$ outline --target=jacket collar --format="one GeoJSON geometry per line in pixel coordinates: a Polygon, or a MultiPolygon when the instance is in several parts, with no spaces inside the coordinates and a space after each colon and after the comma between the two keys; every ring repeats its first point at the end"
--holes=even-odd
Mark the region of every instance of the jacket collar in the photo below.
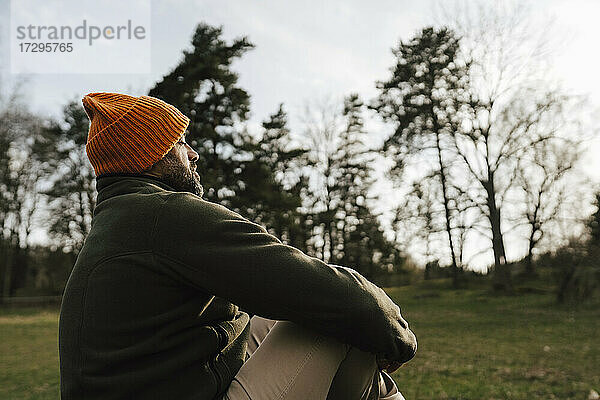
{"type": "Polygon", "coordinates": [[[134,193],[145,187],[153,186],[170,191],[177,191],[156,177],[146,175],[126,174],[108,174],[97,177],[96,182],[96,187],[98,194],[96,204],[98,204],[114,196],[127,193],[134,193]]]}

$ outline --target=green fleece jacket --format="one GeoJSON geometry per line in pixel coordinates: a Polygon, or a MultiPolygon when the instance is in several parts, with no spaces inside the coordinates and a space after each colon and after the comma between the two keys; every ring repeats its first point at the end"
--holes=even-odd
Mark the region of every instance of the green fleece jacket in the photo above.
{"type": "Polygon", "coordinates": [[[258,225],[225,208],[188,193],[175,191],[158,179],[133,176],[110,176],[97,179],[98,196],[91,229],[68,281],[62,301],[59,329],[59,343],[62,399],[214,399],[220,397],[244,362],[250,318],[247,312],[278,320],[289,320],[391,360],[408,361],[416,352],[416,339],[401,316],[400,310],[383,291],[350,268],[329,265],[281,242],[258,225]]]}

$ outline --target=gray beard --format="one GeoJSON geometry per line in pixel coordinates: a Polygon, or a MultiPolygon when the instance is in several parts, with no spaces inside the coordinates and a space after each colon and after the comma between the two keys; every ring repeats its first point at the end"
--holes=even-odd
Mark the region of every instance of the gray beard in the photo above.
{"type": "Polygon", "coordinates": [[[161,179],[163,181],[177,191],[189,192],[202,198],[203,192],[203,188],[200,182],[200,178],[198,174],[189,169],[176,158],[171,155],[169,152],[161,161],[163,164],[163,173],[161,179]]]}

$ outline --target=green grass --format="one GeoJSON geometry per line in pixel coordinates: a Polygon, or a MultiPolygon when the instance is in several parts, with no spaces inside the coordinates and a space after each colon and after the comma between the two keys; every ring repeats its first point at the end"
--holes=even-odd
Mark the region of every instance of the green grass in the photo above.
{"type": "Polygon", "coordinates": [[[57,338],[58,318],[58,313],[57,309],[0,309],[0,399],[12,400],[55,399],[59,399],[58,344],[57,338]]]}
{"type": "Polygon", "coordinates": [[[406,399],[587,399],[591,389],[600,391],[600,311],[596,309],[572,309],[556,306],[553,294],[524,294],[516,296],[493,296],[485,290],[437,290],[428,283],[417,287],[397,288],[388,291],[402,306],[403,314],[418,337],[419,349],[416,357],[393,375],[406,399]]]}
{"type": "MultiPolygon", "coordinates": [[[[590,390],[600,390],[600,310],[593,308],[575,310],[557,306],[551,294],[523,294],[516,296],[493,296],[484,288],[457,291],[444,289],[448,282],[439,281],[423,283],[417,286],[387,290],[402,307],[405,318],[409,321],[419,340],[419,350],[415,359],[393,374],[406,399],[587,399],[590,390]]],[[[57,344],[58,310],[50,308],[0,309],[0,399],[58,399],[59,382],[57,344]]]]}

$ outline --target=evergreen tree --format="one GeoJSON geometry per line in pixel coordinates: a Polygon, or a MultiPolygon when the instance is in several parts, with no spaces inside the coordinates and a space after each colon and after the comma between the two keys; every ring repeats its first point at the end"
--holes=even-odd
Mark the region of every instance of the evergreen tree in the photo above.
{"type": "Polygon", "coordinates": [[[430,190],[441,193],[436,205],[440,204],[444,211],[443,224],[450,255],[454,286],[458,285],[460,267],[454,239],[455,217],[456,211],[452,204],[457,195],[450,180],[450,164],[452,136],[459,128],[460,120],[457,116],[467,79],[467,69],[458,62],[459,40],[450,29],[426,27],[412,39],[407,42],[401,42],[393,52],[396,58],[396,64],[392,69],[392,75],[388,81],[378,83],[380,94],[373,106],[386,121],[392,122],[395,126],[395,133],[385,141],[383,150],[392,156],[394,164],[393,171],[400,175],[407,158],[415,155],[431,157],[433,169],[429,177],[430,185],[435,186],[430,190]]]}
{"type": "Polygon", "coordinates": [[[248,135],[244,136],[242,149],[253,155],[252,160],[242,162],[240,166],[242,172],[238,175],[242,185],[239,192],[231,201],[231,206],[248,218],[263,225],[273,234],[285,242],[304,249],[305,245],[299,238],[303,236],[297,231],[304,228],[300,211],[302,190],[306,185],[306,179],[299,172],[301,166],[306,164],[306,150],[291,146],[290,132],[287,126],[287,114],[281,104],[277,111],[262,123],[263,131],[259,141],[248,135]]]}
{"type": "Polygon", "coordinates": [[[254,46],[245,38],[237,38],[229,45],[222,37],[222,28],[216,28],[202,23],[197,26],[191,43],[192,48],[183,52],[183,60],[168,74],[149,91],[149,95],[160,98],[175,106],[191,119],[188,129],[188,140],[200,156],[198,166],[207,199],[229,206],[231,197],[241,191],[240,173],[242,160],[251,157],[240,150],[242,138],[241,125],[247,118],[250,101],[248,93],[237,85],[238,75],[230,69],[232,63],[254,46]]]}
{"type": "Polygon", "coordinates": [[[89,121],[85,111],[78,102],[72,101],[63,108],[63,121],[53,121],[45,131],[43,138],[36,143],[38,151],[45,163],[50,187],[44,192],[49,198],[50,215],[49,220],[49,232],[56,241],[59,247],[71,252],[75,257],[83,245],[85,239],[91,228],[91,223],[96,201],[95,173],[87,157],[85,148],[87,140],[89,121]]]}
{"type": "Polygon", "coordinates": [[[316,255],[328,262],[349,266],[356,269],[369,278],[383,271],[391,271],[402,262],[401,256],[391,242],[386,239],[377,217],[368,206],[370,198],[368,193],[373,181],[372,163],[374,158],[370,149],[366,146],[363,116],[364,104],[355,93],[344,99],[344,107],[339,119],[330,117],[318,124],[314,123],[310,132],[314,138],[314,151],[318,156],[317,170],[320,175],[322,185],[318,185],[311,194],[313,207],[314,232],[317,236],[312,242],[321,244],[320,248],[316,248],[316,255]]]}
{"type": "Polygon", "coordinates": [[[244,37],[229,43],[222,39],[222,28],[217,28],[201,23],[197,27],[192,40],[192,49],[184,51],[183,60],[152,89],[148,94],[162,99],[178,108],[191,119],[187,139],[199,154],[198,168],[207,200],[220,203],[261,224],[283,240],[305,250],[305,239],[300,231],[307,222],[297,211],[300,203],[300,193],[306,185],[306,178],[301,178],[291,185],[284,178],[289,175],[289,165],[305,152],[287,148],[289,137],[286,115],[282,107],[263,124],[263,138],[259,142],[246,132],[244,126],[250,106],[250,98],[247,92],[237,85],[238,77],[230,65],[254,46],[244,37]]]}
{"type": "Polygon", "coordinates": [[[352,94],[344,100],[343,116],[344,120],[344,127],[340,136],[340,146],[334,158],[339,169],[339,174],[341,178],[336,181],[334,192],[339,197],[341,208],[336,214],[335,225],[339,232],[334,254],[342,265],[354,266],[368,277],[372,278],[380,273],[392,272],[401,266],[403,258],[398,248],[386,238],[378,218],[370,209],[367,202],[376,200],[369,195],[369,190],[374,182],[373,175],[374,171],[372,167],[374,159],[374,155],[365,143],[366,137],[363,118],[364,104],[357,94],[352,94]]]}

